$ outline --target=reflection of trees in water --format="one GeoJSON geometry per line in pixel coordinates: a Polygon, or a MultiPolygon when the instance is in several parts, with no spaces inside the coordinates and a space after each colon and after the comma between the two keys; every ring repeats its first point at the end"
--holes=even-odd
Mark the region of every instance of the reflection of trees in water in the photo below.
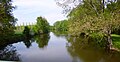
{"type": "Polygon", "coordinates": [[[59,31],[56,30],[52,31],[55,36],[59,37],[63,36],[67,36],[67,31],[59,31]]]}
{"type": "Polygon", "coordinates": [[[38,35],[33,38],[27,37],[24,38],[23,42],[28,49],[31,45],[32,47],[32,41],[33,43],[36,39],[36,43],[38,43],[40,49],[41,48],[45,48],[43,47],[47,46],[48,42],[50,38],[50,35],[48,34],[40,34],[42,35],[38,35]]]}
{"type": "Polygon", "coordinates": [[[18,55],[14,46],[10,45],[7,46],[7,47],[1,50],[0,51],[0,60],[13,61],[19,61],[20,59],[19,60],[19,55],[18,55]]]}
{"type": "Polygon", "coordinates": [[[99,48],[95,42],[91,41],[90,40],[86,38],[84,39],[85,38],[73,37],[68,37],[70,38],[66,38],[68,39],[67,48],[68,51],[73,58],[73,62],[80,62],[78,59],[82,60],[84,62],[120,62],[120,58],[119,60],[120,56],[120,52],[114,52],[116,51],[112,52],[114,51],[107,53],[109,52],[107,52],[103,49],[100,48],[100,46],[99,48]]]}
{"type": "Polygon", "coordinates": [[[48,45],[49,39],[50,39],[50,35],[48,34],[42,34],[40,35],[35,37],[36,43],[38,43],[39,47],[39,48],[43,48],[48,45]]]}
{"type": "Polygon", "coordinates": [[[27,48],[28,48],[33,45],[30,44],[33,44],[31,43],[35,41],[31,39],[32,38],[26,37],[25,38],[23,42],[27,48]]]}

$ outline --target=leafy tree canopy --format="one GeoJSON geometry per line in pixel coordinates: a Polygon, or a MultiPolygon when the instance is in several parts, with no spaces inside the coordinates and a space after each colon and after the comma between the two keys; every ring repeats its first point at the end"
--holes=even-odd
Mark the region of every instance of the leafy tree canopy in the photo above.
{"type": "Polygon", "coordinates": [[[40,16],[41,17],[37,17],[36,29],[35,29],[37,33],[48,33],[49,31],[49,26],[50,28],[49,24],[46,19],[40,16]]]}
{"type": "Polygon", "coordinates": [[[15,9],[14,5],[13,7],[12,4],[12,0],[0,0],[0,34],[6,35],[14,32],[15,24],[15,23],[17,19],[15,18],[14,17],[12,12],[14,8],[15,9]]]}

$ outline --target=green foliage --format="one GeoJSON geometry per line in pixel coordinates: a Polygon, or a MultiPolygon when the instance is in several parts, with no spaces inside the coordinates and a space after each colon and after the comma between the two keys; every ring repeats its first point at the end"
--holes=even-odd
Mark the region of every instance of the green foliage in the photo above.
{"type": "Polygon", "coordinates": [[[68,21],[66,20],[61,20],[63,21],[58,21],[54,23],[54,29],[58,31],[67,31],[68,29],[68,21]]]}
{"type": "Polygon", "coordinates": [[[120,23],[120,19],[119,10],[120,12],[119,5],[120,5],[119,2],[112,2],[108,4],[107,5],[106,3],[107,7],[103,9],[104,8],[101,8],[102,3],[100,2],[102,1],[95,0],[91,1],[85,0],[84,3],[84,4],[79,5],[74,9],[72,10],[68,16],[69,18],[69,24],[70,22],[69,27],[69,33],[71,33],[73,35],[78,35],[82,32],[89,33],[89,34],[97,32],[99,32],[97,33],[101,32],[105,34],[107,34],[107,30],[108,31],[110,30],[115,31],[115,29],[119,29],[118,27],[120,26],[119,21],[120,23]],[[103,11],[104,9],[104,13],[103,11]]]}
{"type": "Polygon", "coordinates": [[[25,26],[23,33],[24,35],[28,37],[30,34],[30,28],[29,30],[28,26],[25,26]]]}
{"type": "Polygon", "coordinates": [[[50,26],[49,28],[51,32],[52,31],[54,30],[54,26],[50,26]]]}
{"type": "Polygon", "coordinates": [[[20,31],[16,30],[15,33],[16,34],[24,34],[22,32],[24,31],[20,31]]]}
{"type": "Polygon", "coordinates": [[[113,46],[120,49],[120,35],[112,34],[113,46]]]}
{"type": "Polygon", "coordinates": [[[40,17],[37,18],[37,23],[35,27],[34,26],[34,30],[35,32],[40,34],[41,33],[48,33],[49,31],[49,26],[50,28],[49,24],[46,19],[40,16],[40,17]]]}
{"type": "MultiPolygon", "coordinates": [[[[70,13],[68,13],[68,19],[69,17],[68,21],[69,25],[68,26],[68,33],[71,35],[75,36],[79,36],[82,34],[80,33],[85,33],[85,35],[92,36],[92,38],[95,38],[97,42],[98,41],[100,40],[98,39],[103,39],[107,42],[105,42],[108,49],[110,49],[112,45],[112,42],[111,33],[115,33],[118,32],[119,34],[120,24],[120,1],[116,0],[118,1],[113,0],[113,1],[97,0],[83,0],[81,4],[77,5],[77,7],[72,9],[70,13]]],[[[69,7],[69,4],[67,4],[63,3],[63,6],[66,5],[64,6],[68,5],[69,7]]],[[[71,2],[74,3],[76,2],[71,2]]],[[[66,1],[68,0],[64,0],[66,1]]],[[[75,1],[77,0],[73,0],[75,1]]],[[[62,7],[62,4],[61,5],[62,7]]]]}
{"type": "Polygon", "coordinates": [[[17,19],[15,18],[14,17],[12,13],[12,12],[15,7],[12,6],[12,0],[1,0],[0,3],[0,35],[9,35],[14,33],[15,25],[15,23],[17,19]]]}

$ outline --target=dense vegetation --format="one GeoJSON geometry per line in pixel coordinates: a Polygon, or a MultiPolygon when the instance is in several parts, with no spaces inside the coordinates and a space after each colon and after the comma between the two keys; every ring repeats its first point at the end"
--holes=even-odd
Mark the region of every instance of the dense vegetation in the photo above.
{"type": "Polygon", "coordinates": [[[14,33],[15,25],[15,23],[17,19],[15,18],[14,17],[12,13],[12,12],[15,8],[16,7],[12,6],[12,1],[10,0],[0,0],[0,36],[8,36],[14,33]]]}
{"type": "MultiPolygon", "coordinates": [[[[16,27],[15,33],[18,34],[24,34],[24,31],[28,30],[30,35],[34,35],[39,34],[37,35],[42,34],[49,33],[50,29],[51,28],[53,27],[50,27],[50,26],[47,20],[44,18],[40,16],[41,17],[37,17],[36,21],[38,21],[34,24],[24,25],[24,22],[23,25],[17,26],[16,27]]],[[[26,33],[28,33],[27,31],[26,33]]]]}
{"type": "Polygon", "coordinates": [[[25,26],[23,33],[25,36],[29,37],[30,33],[30,30],[28,26],[25,26]]]}
{"type": "Polygon", "coordinates": [[[41,17],[37,17],[37,22],[35,26],[34,25],[34,29],[33,29],[35,33],[39,34],[44,33],[48,33],[50,28],[48,27],[50,27],[49,24],[46,19],[40,16],[41,17]]]}
{"type": "Polygon", "coordinates": [[[68,9],[70,12],[68,12],[68,25],[69,23],[68,28],[69,26],[68,31],[68,33],[73,36],[80,36],[82,34],[89,36],[92,36],[94,38],[99,38],[97,39],[102,41],[103,40],[107,41],[106,43],[110,50],[112,47],[112,41],[111,34],[114,33],[118,34],[119,33],[120,21],[120,1],[118,0],[111,1],[97,0],[82,0],[84,1],[80,0],[82,1],[76,3],[77,0],[71,1],[66,0],[66,1],[63,2],[65,3],[61,3],[58,1],[57,3],[58,5],[63,7],[67,13],[68,9]],[[77,7],[71,7],[73,6],[69,5],[74,3],[75,5],[77,7]],[[80,3],[77,6],[76,5],[78,3],[80,3]],[[68,3],[66,3],[67,1],[68,3]]]}
{"type": "Polygon", "coordinates": [[[58,21],[54,23],[54,30],[61,31],[67,31],[68,30],[68,26],[66,25],[68,25],[68,21],[66,20],[61,20],[63,21],[58,21]]]}

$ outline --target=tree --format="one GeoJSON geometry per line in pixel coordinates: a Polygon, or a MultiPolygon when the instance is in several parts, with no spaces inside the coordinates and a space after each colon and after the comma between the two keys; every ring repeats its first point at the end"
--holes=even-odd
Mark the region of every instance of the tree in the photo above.
{"type": "Polygon", "coordinates": [[[23,33],[26,37],[29,37],[30,35],[30,28],[29,30],[28,26],[25,26],[23,33]]]}
{"type": "Polygon", "coordinates": [[[63,21],[58,21],[54,23],[54,26],[55,30],[60,31],[67,31],[68,29],[68,21],[66,20],[61,20],[63,21]]]}
{"type": "MultiPolygon", "coordinates": [[[[111,34],[115,27],[117,30],[120,25],[119,22],[120,24],[120,14],[119,16],[120,10],[120,1],[116,0],[118,1],[112,0],[113,1],[107,0],[109,1],[101,0],[82,0],[82,1],[78,3],[81,3],[72,9],[71,10],[68,14],[68,16],[69,20],[68,18],[70,25],[69,23],[69,28],[68,30],[70,34],[71,32],[71,35],[75,35],[75,36],[77,35],[78,36],[83,32],[88,35],[89,33],[89,36],[94,33],[98,34],[102,34],[102,36],[106,38],[106,41],[108,49],[111,49],[112,47],[112,41],[111,34]]],[[[72,0],[72,2],[68,4],[62,3],[61,6],[63,5],[63,6],[65,5],[70,6],[68,5],[75,2],[75,0],[72,0]]],[[[67,1],[69,0],[64,0],[67,1]]]]}
{"type": "Polygon", "coordinates": [[[36,27],[37,33],[40,33],[38,34],[43,33],[48,33],[49,31],[49,24],[46,19],[40,16],[40,17],[37,18],[37,22],[36,27]]]}
{"type": "Polygon", "coordinates": [[[95,11],[97,11],[95,6],[96,4],[94,6],[95,1],[96,2],[100,5],[99,8],[100,6],[100,10],[101,8],[104,13],[104,9],[106,5],[112,2],[118,2],[120,0],[55,0],[56,4],[64,9],[63,12],[63,13],[67,14],[66,13],[70,14],[68,13],[70,12],[77,7],[77,6],[82,5],[85,3],[86,3],[90,2],[88,3],[92,5],[89,5],[93,8],[94,8],[95,11]]]}
{"type": "Polygon", "coordinates": [[[12,0],[0,0],[0,34],[6,35],[14,33],[15,25],[15,23],[17,19],[15,18],[14,17],[12,13],[13,9],[15,9],[14,5],[13,7],[12,4],[12,0]]]}

